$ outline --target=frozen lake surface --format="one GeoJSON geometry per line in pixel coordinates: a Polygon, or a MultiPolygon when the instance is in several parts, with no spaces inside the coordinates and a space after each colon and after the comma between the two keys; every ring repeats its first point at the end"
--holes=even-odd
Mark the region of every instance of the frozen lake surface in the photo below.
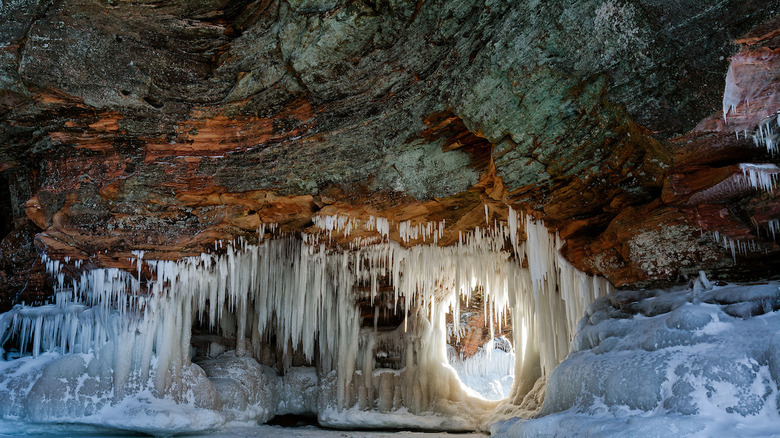
{"type": "MultiPolygon", "coordinates": [[[[270,438],[281,437],[304,438],[486,438],[487,434],[475,433],[414,432],[410,431],[355,431],[323,429],[315,426],[289,427],[266,425],[258,425],[254,426],[229,426],[217,432],[204,434],[182,435],[176,437],[197,438],[270,438]]],[[[71,426],[63,426],[59,427],[51,425],[43,426],[39,429],[31,428],[27,425],[24,429],[20,429],[18,433],[3,433],[0,437],[31,436],[65,436],[73,438],[80,437],[122,438],[140,436],[148,436],[129,433],[125,435],[118,431],[100,431],[82,428],[75,429],[71,426]]],[[[4,428],[6,432],[12,432],[4,428]]]]}
{"type": "MultiPolygon", "coordinates": [[[[211,438],[248,437],[257,438],[285,437],[308,438],[392,438],[484,438],[489,435],[477,433],[442,433],[399,431],[353,431],[321,429],[315,426],[299,427],[286,427],[262,425],[263,426],[229,428],[222,432],[206,435],[211,438]]],[[[192,435],[191,437],[200,437],[203,435],[192,435]]]]}

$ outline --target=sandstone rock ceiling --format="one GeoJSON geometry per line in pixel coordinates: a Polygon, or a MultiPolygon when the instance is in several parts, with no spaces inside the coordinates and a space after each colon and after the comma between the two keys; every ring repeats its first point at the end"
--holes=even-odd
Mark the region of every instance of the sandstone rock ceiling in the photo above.
{"type": "Polygon", "coordinates": [[[457,241],[458,232],[485,225],[484,203],[493,219],[505,219],[508,205],[543,219],[569,241],[564,254],[581,270],[604,275],[616,285],[673,282],[705,268],[724,278],[764,278],[780,272],[780,250],[768,227],[780,214],[777,192],[712,189],[740,172],[738,164],[779,162],[735,129],[751,131],[778,108],[779,1],[752,0],[462,1],[89,1],[14,0],[0,5],[0,238],[0,306],[44,298],[48,290],[35,251],[90,260],[86,266],[125,266],[130,250],[146,249],[148,258],[177,258],[213,248],[213,240],[254,235],[261,222],[276,222],[285,233],[307,230],[315,214],[375,215],[394,220],[447,221],[443,245],[457,241]],[[729,61],[739,50],[759,95],[724,123],[720,109],[729,61]],[[734,264],[731,252],[712,237],[716,230],[719,237],[752,245],[734,264]]]}

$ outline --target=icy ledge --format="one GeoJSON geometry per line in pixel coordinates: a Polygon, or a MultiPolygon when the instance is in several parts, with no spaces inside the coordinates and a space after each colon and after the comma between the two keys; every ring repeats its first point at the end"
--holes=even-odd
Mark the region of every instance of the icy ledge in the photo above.
{"type": "Polygon", "coordinates": [[[778,411],[778,383],[780,376],[780,283],[717,286],[712,289],[704,278],[688,289],[668,291],[633,291],[621,292],[594,302],[581,323],[569,356],[553,373],[548,382],[545,402],[537,419],[514,419],[495,424],[491,431],[498,436],[707,436],[777,436],[780,415],[778,411]]]}

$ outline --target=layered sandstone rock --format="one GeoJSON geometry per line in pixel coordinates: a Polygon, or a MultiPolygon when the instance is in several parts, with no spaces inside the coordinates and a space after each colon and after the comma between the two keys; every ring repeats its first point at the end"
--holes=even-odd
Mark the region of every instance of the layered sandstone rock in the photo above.
{"type": "MultiPolygon", "coordinates": [[[[326,1],[101,2],[88,0],[53,3],[32,1],[8,2],[0,15],[0,194],[2,198],[1,306],[46,296],[35,250],[89,261],[84,266],[127,266],[132,250],[145,250],[148,258],[174,259],[214,249],[214,241],[243,236],[253,240],[260,224],[277,223],[282,233],[311,232],[315,216],[341,214],[363,221],[382,216],[395,224],[388,237],[402,242],[398,223],[446,222],[440,245],[456,243],[460,232],[506,218],[509,206],[540,218],[567,240],[565,256],[581,270],[604,275],[616,285],[674,282],[703,268],[725,277],[763,277],[778,272],[778,244],[768,229],[780,210],[776,193],[751,189],[700,195],[740,171],[739,163],[777,163],[777,157],[753,145],[752,131],[777,109],[777,20],[761,21],[780,11],[780,2],[716,2],[689,0],[671,6],[646,1],[532,2],[348,2],[326,1]],[[739,84],[724,102],[731,113],[724,122],[720,109],[727,71],[739,84]],[[727,242],[740,241],[751,248],[733,258],[727,242]]],[[[335,237],[332,244],[346,248],[357,235],[335,237]]]]}

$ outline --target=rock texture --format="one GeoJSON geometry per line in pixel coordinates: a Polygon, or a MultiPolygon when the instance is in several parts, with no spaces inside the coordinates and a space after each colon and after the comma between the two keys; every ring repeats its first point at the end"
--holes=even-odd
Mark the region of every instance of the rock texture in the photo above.
{"type": "MultiPolygon", "coordinates": [[[[778,110],[778,19],[780,1],[598,0],[579,2],[426,1],[242,0],[133,2],[88,0],[62,1],[14,0],[0,6],[0,282],[0,305],[44,299],[47,290],[36,252],[87,260],[85,266],[126,266],[130,251],[145,250],[148,258],[176,258],[213,249],[215,240],[254,236],[261,223],[279,223],[281,232],[311,231],[313,216],[339,214],[356,218],[383,217],[396,222],[447,221],[442,245],[455,243],[459,232],[485,225],[485,204],[490,220],[505,220],[509,206],[541,218],[568,240],[564,255],[583,271],[604,275],[616,285],[674,282],[702,268],[728,278],[759,278],[780,272],[780,248],[768,228],[780,215],[777,193],[751,189],[709,190],[741,171],[738,163],[777,163],[779,157],[753,145],[752,132],[778,110]],[[728,98],[727,119],[722,114],[726,72],[741,84],[728,98]],[[722,237],[750,247],[733,258],[722,237]]],[[[401,241],[397,227],[389,237],[401,241]]]]}

